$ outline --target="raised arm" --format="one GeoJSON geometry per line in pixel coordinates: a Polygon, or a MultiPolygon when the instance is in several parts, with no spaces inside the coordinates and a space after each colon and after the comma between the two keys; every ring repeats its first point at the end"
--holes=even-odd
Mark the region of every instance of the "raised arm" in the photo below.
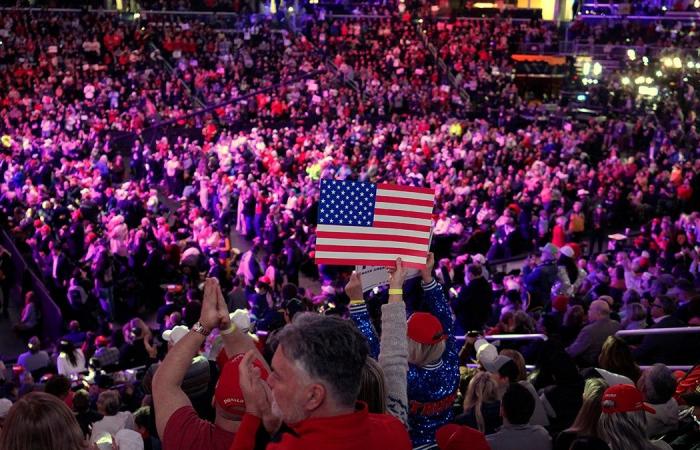
{"type": "Polygon", "coordinates": [[[424,301],[428,308],[430,313],[434,315],[441,323],[446,334],[453,335],[453,330],[452,315],[449,304],[444,294],[442,287],[433,277],[432,272],[434,265],[434,257],[433,253],[429,253],[427,258],[426,267],[421,270],[422,284],[424,295],[424,301]]]}
{"type": "Polygon", "coordinates": [[[434,315],[441,323],[444,331],[448,337],[446,341],[446,348],[443,357],[457,364],[458,354],[454,333],[452,315],[448,301],[441,286],[433,277],[432,272],[434,265],[434,253],[429,253],[427,258],[426,267],[421,270],[422,284],[424,295],[424,300],[430,313],[434,315]]]}
{"type": "Polygon", "coordinates": [[[375,329],[371,322],[367,308],[364,300],[360,275],[355,272],[350,275],[350,279],[345,288],[345,292],[349,297],[351,302],[349,307],[351,319],[366,338],[370,348],[370,356],[376,360],[379,355],[379,340],[375,329]]]}
{"type": "MultiPolygon", "coordinates": [[[[191,406],[191,402],[180,386],[187,371],[206,338],[204,334],[190,330],[168,353],[156,372],[153,381],[153,399],[156,412],[156,425],[159,436],[164,437],[166,426],[171,416],[179,409],[186,406],[191,406]]],[[[205,281],[203,301],[199,323],[208,331],[218,328],[222,320],[221,312],[217,307],[217,298],[215,290],[218,286],[218,282],[210,278],[205,281]]]]}
{"type": "Polygon", "coordinates": [[[379,363],[384,373],[387,398],[387,409],[390,414],[399,419],[402,423],[407,424],[408,408],[407,389],[408,356],[406,310],[402,294],[390,293],[402,289],[405,278],[405,271],[399,258],[396,263],[396,268],[390,271],[390,289],[389,302],[382,306],[382,331],[380,342],[379,363]]]}

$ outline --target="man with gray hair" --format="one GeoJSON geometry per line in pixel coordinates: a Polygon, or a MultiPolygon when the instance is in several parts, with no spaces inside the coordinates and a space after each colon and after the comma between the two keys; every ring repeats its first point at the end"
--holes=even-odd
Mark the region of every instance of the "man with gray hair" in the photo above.
{"type": "Polygon", "coordinates": [[[266,383],[260,377],[260,371],[253,366],[254,352],[248,352],[240,366],[240,384],[246,406],[246,413],[230,450],[252,450],[255,446],[256,433],[262,422],[269,431],[276,418],[284,423],[292,430],[275,437],[267,446],[266,450],[299,449],[303,448],[331,450],[340,449],[384,450],[388,448],[403,450],[411,450],[411,444],[406,428],[395,418],[387,414],[370,414],[365,403],[356,401],[360,389],[361,373],[368,354],[366,339],[352,323],[337,317],[301,313],[276,336],[277,347],[272,360],[272,371],[266,383]]]}
{"type": "Polygon", "coordinates": [[[589,308],[588,315],[589,323],[581,330],[576,339],[566,350],[569,355],[576,360],[581,367],[589,367],[597,365],[598,361],[598,357],[602,349],[603,344],[608,337],[615,334],[621,327],[619,322],[610,319],[610,307],[607,301],[598,299],[592,302],[589,308]]]}
{"type": "Polygon", "coordinates": [[[675,394],[677,382],[671,370],[665,364],[654,364],[653,366],[643,371],[641,376],[637,383],[637,388],[641,391],[645,401],[655,410],[654,414],[646,412],[647,425],[646,429],[648,437],[658,436],[678,429],[679,415],[679,405],[673,396],[675,394]]]}

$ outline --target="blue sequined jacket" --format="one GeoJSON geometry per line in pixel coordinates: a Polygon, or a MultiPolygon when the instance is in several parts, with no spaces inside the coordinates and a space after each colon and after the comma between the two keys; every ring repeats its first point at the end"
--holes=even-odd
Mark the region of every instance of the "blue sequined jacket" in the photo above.
{"type": "MultiPolygon", "coordinates": [[[[454,336],[451,311],[441,286],[433,279],[429,284],[422,283],[425,303],[428,307],[428,311],[440,320],[447,335],[445,352],[439,361],[421,368],[410,363],[407,376],[408,412],[409,431],[415,450],[438,449],[435,440],[435,433],[438,428],[450,422],[453,418],[452,406],[456,396],[459,381],[458,350],[454,336]]],[[[351,308],[351,317],[368,340],[371,355],[376,358],[379,353],[379,341],[365,308],[351,308]]]]}

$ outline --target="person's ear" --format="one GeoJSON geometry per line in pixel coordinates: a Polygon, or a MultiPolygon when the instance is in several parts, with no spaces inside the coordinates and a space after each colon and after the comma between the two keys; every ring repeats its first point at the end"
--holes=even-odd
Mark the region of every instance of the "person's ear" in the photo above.
{"type": "Polygon", "coordinates": [[[313,411],[319,408],[325,401],[327,396],[327,392],[326,388],[323,384],[319,383],[312,383],[308,388],[306,399],[304,407],[307,411],[313,411]]]}

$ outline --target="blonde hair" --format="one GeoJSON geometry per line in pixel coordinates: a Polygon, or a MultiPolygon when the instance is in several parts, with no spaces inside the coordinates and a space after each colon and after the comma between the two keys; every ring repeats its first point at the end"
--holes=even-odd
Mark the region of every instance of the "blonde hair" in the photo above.
{"type": "Polygon", "coordinates": [[[602,379],[596,378],[586,379],[583,395],[583,400],[582,405],[572,425],[567,431],[573,432],[579,435],[593,436],[598,438],[598,422],[602,409],[601,401],[604,393],[608,386],[607,382],[602,379]]]}
{"type": "Polygon", "coordinates": [[[439,360],[442,356],[445,350],[446,345],[444,341],[442,341],[436,344],[421,344],[410,338],[407,338],[408,344],[408,362],[419,367],[423,367],[439,360]]]}
{"type": "Polygon", "coordinates": [[[373,358],[368,356],[365,364],[362,370],[361,379],[360,391],[358,395],[358,399],[367,403],[369,412],[380,414],[386,413],[386,399],[387,395],[386,390],[384,373],[382,367],[373,358]]]}
{"type": "Polygon", "coordinates": [[[649,450],[653,450],[658,448],[650,442],[646,435],[646,427],[647,423],[644,411],[633,411],[623,413],[601,414],[599,421],[598,427],[601,438],[609,444],[611,450],[624,450],[628,449],[649,450]]]}
{"type": "Polygon", "coordinates": [[[473,408],[478,430],[484,433],[486,428],[485,420],[481,410],[484,403],[498,401],[498,387],[496,383],[488,372],[478,371],[468,385],[467,392],[465,396],[464,407],[465,412],[473,408]]]}

